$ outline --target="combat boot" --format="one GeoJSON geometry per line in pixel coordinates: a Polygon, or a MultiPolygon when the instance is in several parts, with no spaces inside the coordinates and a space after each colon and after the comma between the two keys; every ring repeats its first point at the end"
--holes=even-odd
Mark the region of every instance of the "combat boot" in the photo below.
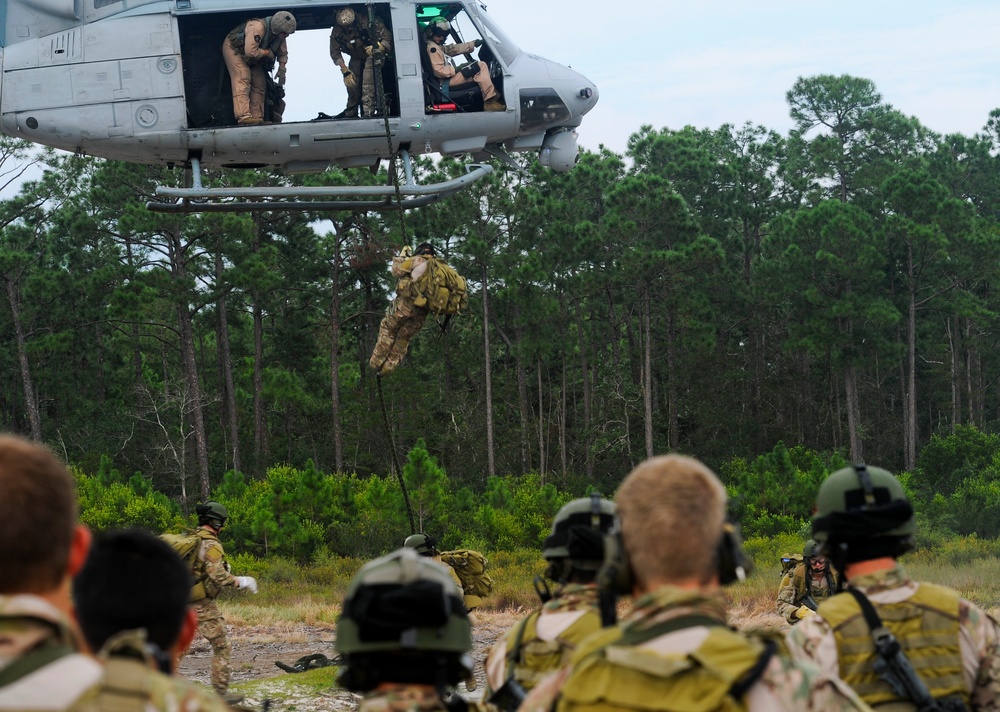
{"type": "Polygon", "coordinates": [[[483,111],[490,112],[505,111],[507,107],[503,102],[496,98],[485,101],[483,111]]]}

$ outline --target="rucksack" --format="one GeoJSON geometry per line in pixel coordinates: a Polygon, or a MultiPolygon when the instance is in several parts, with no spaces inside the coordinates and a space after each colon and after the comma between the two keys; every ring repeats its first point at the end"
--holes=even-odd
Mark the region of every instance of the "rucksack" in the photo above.
{"type": "Polygon", "coordinates": [[[189,570],[193,571],[196,556],[200,539],[195,533],[190,532],[186,532],[181,534],[163,534],[159,537],[169,545],[188,566],[189,570]]]}
{"type": "Polygon", "coordinates": [[[495,581],[485,572],[489,561],[480,553],[472,550],[460,549],[451,551],[443,552],[440,555],[441,560],[453,568],[462,584],[464,594],[484,598],[490,596],[495,581]]]}
{"type": "Polygon", "coordinates": [[[782,564],[781,575],[783,576],[789,573],[799,564],[803,563],[804,559],[802,554],[784,554],[780,559],[782,564]]]}
{"type": "Polygon", "coordinates": [[[428,269],[417,281],[410,283],[415,306],[426,308],[430,312],[437,315],[457,315],[467,309],[468,301],[466,280],[453,268],[439,259],[431,258],[427,260],[428,269]]]}

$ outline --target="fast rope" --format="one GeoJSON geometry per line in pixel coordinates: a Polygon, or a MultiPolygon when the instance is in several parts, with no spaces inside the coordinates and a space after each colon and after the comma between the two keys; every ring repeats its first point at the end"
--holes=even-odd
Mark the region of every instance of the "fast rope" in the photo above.
{"type": "Polygon", "coordinates": [[[383,417],[383,421],[386,429],[393,458],[393,463],[403,496],[410,525],[410,532],[417,532],[415,521],[406,486],[404,481],[402,469],[398,459],[397,450],[392,429],[387,414],[382,386],[382,379],[381,375],[376,375],[376,381],[379,400],[383,417]]]}
{"type": "MultiPolygon", "coordinates": [[[[399,172],[396,161],[396,154],[393,149],[388,113],[385,100],[384,86],[381,68],[382,60],[375,57],[373,52],[372,61],[372,71],[375,85],[377,109],[383,118],[384,128],[390,164],[389,173],[392,175],[403,243],[408,244],[407,232],[399,180],[399,172]]],[[[375,34],[369,39],[377,45],[378,41],[378,34],[372,0],[368,0],[367,4],[370,34],[375,34]]]]}

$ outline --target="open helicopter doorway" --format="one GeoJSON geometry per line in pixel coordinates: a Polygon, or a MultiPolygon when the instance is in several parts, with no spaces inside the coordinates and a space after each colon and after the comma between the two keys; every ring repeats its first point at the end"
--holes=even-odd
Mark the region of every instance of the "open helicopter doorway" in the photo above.
{"type": "MultiPolygon", "coordinates": [[[[344,109],[347,102],[347,93],[341,73],[330,57],[330,36],[339,6],[294,7],[297,29],[286,41],[288,52],[287,76],[282,98],[276,84],[268,80],[264,121],[274,121],[277,101],[284,101],[281,123],[330,120],[344,109]]],[[[184,77],[188,129],[199,129],[235,127],[231,82],[222,54],[222,44],[231,30],[250,19],[268,17],[283,8],[261,9],[255,12],[201,14],[177,17],[184,77]]],[[[399,117],[399,96],[394,54],[388,53],[380,64],[382,92],[381,101],[389,116],[399,117]]],[[[392,32],[391,15],[388,3],[350,6],[367,17],[369,10],[392,32]]]]}

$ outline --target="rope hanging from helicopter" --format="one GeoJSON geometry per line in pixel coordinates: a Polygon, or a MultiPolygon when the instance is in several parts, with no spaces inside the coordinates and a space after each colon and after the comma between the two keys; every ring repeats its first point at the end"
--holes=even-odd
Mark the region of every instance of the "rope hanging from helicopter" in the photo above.
{"type": "MultiPolygon", "coordinates": [[[[369,22],[370,40],[374,45],[372,56],[372,71],[375,87],[377,109],[383,120],[389,163],[388,173],[393,182],[403,244],[409,244],[408,233],[405,218],[405,212],[402,201],[396,155],[392,145],[391,130],[386,102],[382,72],[383,53],[378,51],[378,34],[373,2],[369,0],[366,2],[369,22]]],[[[381,373],[376,373],[377,391],[384,425],[386,430],[394,466],[405,504],[411,532],[416,532],[416,526],[411,504],[400,464],[394,435],[388,415],[384,397],[381,373]]]]}

